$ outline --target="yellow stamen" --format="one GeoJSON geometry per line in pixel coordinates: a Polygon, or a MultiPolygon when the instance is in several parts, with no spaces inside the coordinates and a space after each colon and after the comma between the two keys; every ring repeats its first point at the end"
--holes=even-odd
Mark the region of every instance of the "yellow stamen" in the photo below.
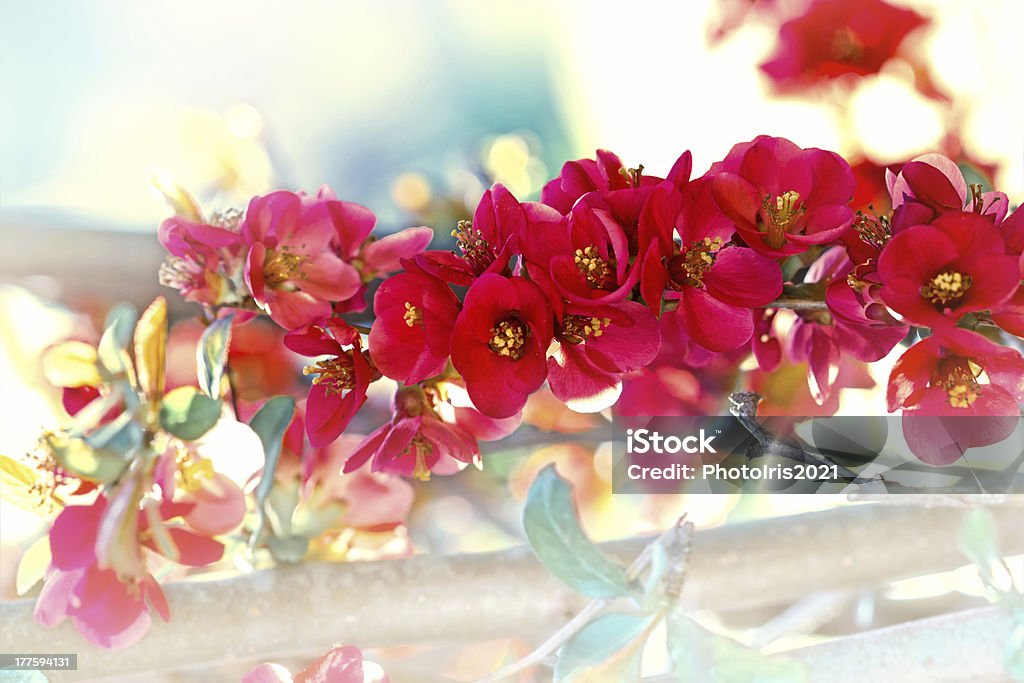
{"type": "Polygon", "coordinates": [[[489,348],[498,355],[508,357],[514,360],[519,360],[525,353],[524,347],[526,343],[526,339],[530,334],[528,327],[517,318],[513,317],[502,321],[489,331],[492,336],[488,344],[489,348]]]}
{"type": "Polygon", "coordinates": [[[602,336],[610,323],[610,319],[575,315],[566,315],[563,319],[558,337],[562,341],[574,344],[581,344],[589,337],[597,338],[602,336]]]}
{"type": "Polygon", "coordinates": [[[421,312],[413,305],[409,302],[405,302],[405,310],[404,319],[407,326],[411,328],[418,324],[422,324],[423,318],[421,312]]]}
{"type": "Polygon", "coordinates": [[[924,298],[937,305],[945,306],[949,304],[958,302],[963,297],[973,284],[973,278],[969,275],[947,269],[934,277],[920,289],[920,295],[924,298]]]}
{"type": "Polygon", "coordinates": [[[800,203],[800,196],[798,192],[789,190],[775,197],[773,202],[771,195],[766,195],[763,200],[762,207],[767,218],[766,233],[766,242],[770,248],[778,249],[785,245],[787,233],[794,225],[798,218],[806,212],[806,207],[800,203]]]}
{"type": "Polygon", "coordinates": [[[596,246],[590,245],[583,249],[576,249],[574,253],[574,261],[580,271],[586,278],[589,284],[594,288],[607,288],[613,284],[610,264],[600,256],[596,246]]]}
{"type": "Polygon", "coordinates": [[[352,367],[352,359],[347,355],[318,361],[314,364],[303,368],[303,375],[317,375],[312,379],[313,384],[323,386],[328,396],[339,394],[346,390],[352,390],[356,384],[352,367]]]}
{"type": "Polygon", "coordinates": [[[303,256],[289,252],[286,247],[281,250],[268,250],[264,263],[264,280],[267,286],[272,287],[280,285],[289,280],[304,277],[300,267],[307,259],[303,256]]]}

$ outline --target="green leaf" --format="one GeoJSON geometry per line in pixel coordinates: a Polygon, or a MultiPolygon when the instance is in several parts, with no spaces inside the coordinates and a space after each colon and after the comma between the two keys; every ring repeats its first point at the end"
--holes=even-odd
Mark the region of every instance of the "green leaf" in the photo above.
{"type": "Polygon", "coordinates": [[[528,494],[523,515],[523,525],[531,546],[538,558],[548,571],[578,592],[592,597],[609,598],[630,595],[632,591],[623,568],[594,545],[580,527],[570,487],[567,481],[558,475],[554,465],[549,465],[538,474],[528,494]]]}
{"type": "Polygon", "coordinates": [[[295,400],[288,396],[278,396],[267,401],[250,421],[250,426],[260,438],[264,450],[265,460],[263,471],[255,492],[257,507],[258,521],[249,542],[250,551],[258,543],[266,521],[266,509],[265,502],[273,484],[276,468],[282,445],[283,436],[294,414],[295,400]]]}
{"type": "Polygon", "coordinates": [[[208,395],[214,398],[220,398],[222,380],[227,359],[231,336],[231,327],[234,315],[233,312],[225,317],[217,319],[205,329],[196,350],[198,379],[200,388],[208,395]]]}
{"type": "Polygon", "coordinates": [[[16,591],[18,596],[22,596],[41,580],[52,559],[49,542],[49,536],[43,536],[30,545],[20,559],[16,574],[16,591]]]}
{"type": "Polygon", "coordinates": [[[117,480],[126,466],[126,458],[109,450],[93,448],[85,439],[64,434],[52,433],[43,436],[55,460],[66,470],[74,475],[109,484],[117,480]]]}
{"type": "Polygon", "coordinates": [[[787,660],[778,656],[768,657],[756,650],[725,636],[719,635],[706,630],[677,610],[672,611],[668,620],[668,648],[673,664],[673,670],[680,681],[698,681],[709,683],[801,683],[807,679],[806,669],[800,663],[787,660]]]}
{"type": "Polygon", "coordinates": [[[192,441],[201,437],[215,425],[221,414],[221,402],[203,394],[194,387],[186,386],[175,389],[164,396],[159,413],[160,423],[165,430],[186,441],[192,441]]]}
{"type": "Polygon", "coordinates": [[[120,303],[109,311],[105,322],[104,331],[97,349],[100,362],[107,372],[114,376],[126,373],[131,366],[128,350],[138,316],[136,308],[130,304],[120,303]]]}
{"type": "Polygon", "coordinates": [[[141,445],[144,437],[142,427],[134,421],[134,416],[128,412],[124,412],[112,421],[104,425],[85,438],[85,442],[93,449],[100,450],[120,456],[124,458],[141,445]]]}
{"type": "Polygon", "coordinates": [[[641,655],[648,636],[659,619],[658,615],[637,615],[612,613],[599,616],[589,623],[569,640],[560,652],[554,671],[554,683],[582,683],[586,681],[634,681],[640,678],[641,655]]]}
{"type": "Polygon", "coordinates": [[[273,536],[269,537],[267,543],[273,557],[276,561],[287,563],[298,563],[303,559],[308,549],[309,543],[309,539],[303,536],[290,535],[285,537],[273,536]]]}
{"type": "Polygon", "coordinates": [[[977,565],[983,576],[990,577],[992,566],[999,562],[999,554],[997,532],[994,518],[989,510],[982,508],[973,508],[966,513],[962,521],[959,535],[958,544],[961,551],[970,561],[977,565]]]}
{"type": "Polygon", "coordinates": [[[262,476],[256,490],[257,501],[263,502],[271,487],[282,445],[283,436],[294,415],[295,404],[294,399],[288,396],[278,396],[268,400],[253,417],[250,422],[250,426],[258,435],[264,448],[265,462],[262,476]]]}

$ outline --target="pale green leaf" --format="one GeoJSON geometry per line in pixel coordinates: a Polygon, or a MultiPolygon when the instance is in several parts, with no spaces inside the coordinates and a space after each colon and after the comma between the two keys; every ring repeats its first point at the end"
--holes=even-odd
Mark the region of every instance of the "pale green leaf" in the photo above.
{"type": "MultiPolygon", "coordinates": [[[[294,415],[295,403],[293,398],[286,396],[277,396],[266,402],[250,421],[250,426],[259,437],[263,446],[265,460],[263,470],[255,492],[256,499],[257,523],[248,543],[251,551],[261,538],[266,521],[266,499],[273,485],[275,473],[282,445],[283,436],[294,415]]],[[[290,515],[286,523],[290,526],[290,515]]]]}
{"type": "Polygon", "coordinates": [[[196,350],[198,379],[200,388],[208,395],[214,398],[220,398],[222,380],[227,359],[231,336],[231,327],[234,315],[233,313],[211,323],[204,331],[196,350]]]}
{"type": "Polygon", "coordinates": [[[49,541],[49,536],[43,536],[30,545],[20,559],[16,574],[16,589],[17,595],[21,596],[28,592],[32,587],[42,579],[52,559],[49,541]]]}
{"type": "Polygon", "coordinates": [[[680,682],[721,683],[801,683],[807,679],[806,669],[800,663],[777,656],[769,657],[756,650],[725,636],[710,632],[676,610],[668,618],[668,646],[675,674],[680,682]]]}
{"type": "Polygon", "coordinates": [[[102,365],[110,375],[115,376],[129,373],[131,369],[131,361],[128,352],[132,339],[134,327],[138,317],[138,313],[134,306],[126,303],[121,303],[111,309],[108,313],[105,323],[103,334],[98,345],[98,356],[102,365]]]}
{"type": "Polygon", "coordinates": [[[569,640],[559,654],[554,673],[554,682],[559,683],[577,683],[613,681],[639,681],[642,651],[648,636],[658,620],[658,615],[638,615],[613,613],[599,616],[589,623],[569,640]]]}
{"type": "Polygon", "coordinates": [[[178,388],[168,393],[164,398],[159,411],[159,422],[165,430],[186,441],[197,440],[213,427],[221,416],[221,402],[202,393],[194,387],[187,386],[178,388]]]}
{"type": "Polygon", "coordinates": [[[581,529],[569,484],[559,475],[553,465],[549,465],[538,474],[529,491],[523,515],[523,525],[532,548],[547,570],[578,592],[592,597],[609,598],[630,595],[631,589],[623,568],[594,545],[581,529]]]}
{"type": "Polygon", "coordinates": [[[64,434],[51,433],[44,435],[44,440],[58,464],[73,475],[108,484],[116,481],[123,471],[127,462],[124,457],[109,450],[94,448],[84,439],[64,434]]]}

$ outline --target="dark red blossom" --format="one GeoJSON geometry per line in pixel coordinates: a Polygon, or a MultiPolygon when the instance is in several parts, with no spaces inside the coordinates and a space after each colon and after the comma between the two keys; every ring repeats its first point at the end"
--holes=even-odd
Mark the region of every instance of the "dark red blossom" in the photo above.
{"type": "Polygon", "coordinates": [[[888,305],[911,323],[928,326],[947,326],[955,324],[965,313],[996,309],[1010,299],[1020,282],[1020,269],[1016,258],[1007,254],[1005,244],[999,230],[986,218],[973,213],[948,213],[935,220],[932,224],[914,226],[892,237],[884,247],[878,262],[878,274],[883,286],[880,295],[888,305]]]}
{"type": "Polygon", "coordinates": [[[610,406],[617,400],[621,390],[621,375],[644,367],[657,356],[661,340],[657,320],[648,308],[639,303],[626,301],[605,306],[585,307],[567,304],[563,317],[556,323],[554,335],[557,345],[547,360],[549,386],[556,397],[578,412],[596,412],[610,406]]]}
{"type": "Polygon", "coordinates": [[[897,232],[904,227],[930,222],[936,217],[946,213],[970,212],[988,217],[996,226],[1001,223],[1008,210],[1008,198],[1004,193],[996,191],[983,192],[980,185],[968,185],[959,167],[950,159],[940,154],[925,154],[903,165],[899,173],[886,170],[886,182],[894,210],[893,223],[897,232]]]}
{"type": "Polygon", "coordinates": [[[552,312],[543,291],[534,283],[519,277],[507,278],[494,274],[486,274],[477,279],[466,294],[463,308],[455,324],[452,341],[452,364],[465,380],[468,393],[473,403],[482,413],[493,418],[510,417],[521,409],[529,395],[544,383],[546,376],[546,351],[552,338],[552,312]]]}
{"type": "Polygon", "coordinates": [[[760,67],[779,87],[788,88],[805,86],[846,75],[860,76],[877,73],[886,62],[894,57],[900,45],[910,32],[926,24],[928,20],[912,10],[893,6],[881,0],[815,0],[804,13],[782,25],[779,31],[779,46],[774,56],[760,67]]]}
{"type": "Polygon", "coordinates": [[[441,372],[448,360],[453,326],[460,309],[460,302],[449,286],[440,279],[422,272],[404,272],[386,279],[379,287],[374,298],[374,312],[376,317],[369,335],[369,342],[375,365],[384,375],[408,385],[415,384],[441,372]]]}
{"type": "Polygon", "coordinates": [[[336,439],[350,422],[355,413],[365,401],[367,388],[379,375],[369,362],[362,348],[361,337],[357,330],[339,319],[327,319],[296,329],[286,335],[284,342],[288,348],[302,355],[321,358],[314,363],[305,367],[302,373],[313,376],[306,405],[306,429],[311,445],[316,448],[325,446],[336,439]]]}
{"type": "Polygon", "coordinates": [[[801,253],[811,246],[834,242],[852,222],[854,215],[849,205],[855,189],[855,180],[849,165],[837,154],[816,148],[802,149],[784,138],[760,136],[749,142],[735,145],[723,161],[713,164],[708,174],[714,176],[712,187],[716,203],[735,225],[739,235],[747,245],[765,256],[778,257],[801,253]]]}

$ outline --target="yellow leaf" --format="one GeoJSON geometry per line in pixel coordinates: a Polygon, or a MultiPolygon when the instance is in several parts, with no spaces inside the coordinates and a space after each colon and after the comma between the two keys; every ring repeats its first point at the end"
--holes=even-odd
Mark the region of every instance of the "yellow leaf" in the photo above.
{"type": "Polygon", "coordinates": [[[21,596],[28,592],[35,584],[43,578],[44,574],[52,559],[48,536],[44,535],[29,546],[19,561],[16,577],[16,587],[17,595],[21,596]]]}
{"type": "Polygon", "coordinates": [[[135,328],[134,341],[136,368],[139,386],[149,401],[151,406],[155,406],[163,396],[165,376],[167,330],[167,311],[166,302],[163,297],[157,297],[142,314],[135,328]]]}
{"type": "Polygon", "coordinates": [[[204,219],[198,204],[192,196],[174,181],[170,174],[157,170],[152,173],[150,180],[152,186],[163,196],[174,211],[176,215],[183,217],[190,221],[202,223],[204,219]]]}
{"type": "Polygon", "coordinates": [[[67,341],[54,346],[45,353],[42,360],[44,373],[48,381],[55,386],[63,387],[100,386],[102,381],[97,363],[98,359],[96,348],[89,344],[79,341],[67,341]]]}
{"type": "Polygon", "coordinates": [[[4,455],[0,455],[0,493],[3,499],[25,510],[45,516],[46,512],[41,504],[42,497],[39,491],[33,489],[36,479],[35,471],[25,464],[4,455]]]}

